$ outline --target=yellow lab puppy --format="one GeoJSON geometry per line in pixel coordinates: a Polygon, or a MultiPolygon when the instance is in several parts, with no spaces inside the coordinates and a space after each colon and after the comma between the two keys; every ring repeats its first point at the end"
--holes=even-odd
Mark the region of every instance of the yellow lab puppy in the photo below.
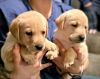
{"type": "Polygon", "coordinates": [[[76,52],[72,49],[75,48],[79,49],[80,52],[88,54],[88,51],[86,43],[86,35],[88,31],[88,19],[86,15],[80,10],[76,9],[72,9],[72,10],[67,11],[62,14],[56,19],[56,23],[58,27],[54,34],[54,41],[59,47],[58,43],[59,44],[63,47],[65,52],[64,51],[65,56],[64,54],[65,57],[63,62],[64,66],[66,69],[72,65],[73,65],[76,58],[77,58],[77,56],[76,52]]]}
{"type": "Polygon", "coordinates": [[[16,18],[13,20],[10,26],[10,28],[9,32],[7,36],[7,38],[1,50],[1,57],[4,63],[5,67],[8,71],[13,71],[14,66],[13,65],[13,60],[12,51],[15,45],[15,44],[19,44],[21,49],[21,56],[24,61],[29,64],[34,64],[36,54],[41,51],[43,51],[43,53],[46,53],[47,58],[52,59],[53,59],[58,56],[58,47],[53,43],[47,40],[46,37],[48,28],[48,24],[46,18],[45,20],[44,16],[39,13],[35,11],[28,11],[30,12],[26,12],[21,14],[16,18]]]}

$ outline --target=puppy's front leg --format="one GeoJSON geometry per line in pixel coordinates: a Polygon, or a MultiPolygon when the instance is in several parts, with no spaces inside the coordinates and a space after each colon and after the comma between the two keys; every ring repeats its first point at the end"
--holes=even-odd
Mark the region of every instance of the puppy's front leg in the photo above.
{"type": "Polygon", "coordinates": [[[71,48],[69,49],[65,52],[64,67],[66,68],[66,69],[72,65],[73,64],[74,64],[75,59],[77,55],[75,51],[71,48]]]}
{"type": "Polygon", "coordinates": [[[59,50],[57,46],[57,45],[50,41],[46,39],[45,44],[45,49],[47,50],[46,57],[51,60],[57,57],[58,57],[59,51],[59,50]]]}

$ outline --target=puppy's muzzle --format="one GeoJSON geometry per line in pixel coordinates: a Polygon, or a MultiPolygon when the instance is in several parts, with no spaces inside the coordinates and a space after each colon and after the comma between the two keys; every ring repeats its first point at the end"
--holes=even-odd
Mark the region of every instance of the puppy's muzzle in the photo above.
{"type": "Polygon", "coordinates": [[[44,45],[38,44],[36,45],[35,46],[36,50],[40,50],[38,51],[42,50],[43,46],[44,45]]]}
{"type": "Polygon", "coordinates": [[[71,35],[69,38],[69,40],[75,43],[80,43],[84,41],[85,40],[85,36],[83,35],[71,35]]]}
{"type": "Polygon", "coordinates": [[[85,38],[85,36],[81,35],[78,36],[80,42],[83,42],[85,38]]]}

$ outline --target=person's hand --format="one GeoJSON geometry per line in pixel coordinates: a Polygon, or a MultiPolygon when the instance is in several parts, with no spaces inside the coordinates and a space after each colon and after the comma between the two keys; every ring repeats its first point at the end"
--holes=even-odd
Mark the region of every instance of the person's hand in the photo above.
{"type": "Polygon", "coordinates": [[[22,61],[20,54],[20,47],[17,45],[16,45],[13,51],[14,61],[14,70],[11,75],[11,79],[36,79],[36,76],[39,75],[40,70],[41,70],[51,65],[51,63],[43,64],[41,64],[41,60],[42,60],[44,54],[42,53],[44,52],[41,52],[37,53],[35,61],[35,64],[33,65],[26,64],[24,61],[22,61]]]}
{"type": "Polygon", "coordinates": [[[89,34],[96,34],[97,32],[97,30],[95,29],[89,29],[89,34]]]}
{"type": "Polygon", "coordinates": [[[67,72],[74,73],[72,74],[77,74],[81,72],[87,68],[89,62],[88,59],[88,53],[86,52],[80,52],[79,49],[73,48],[76,52],[77,53],[77,57],[74,64],[70,67],[67,69],[65,69],[62,61],[64,61],[64,55],[65,57],[64,53],[65,51],[63,47],[59,45],[58,45],[60,49],[60,53],[61,52],[59,57],[54,59],[53,61],[58,67],[59,68],[64,71],[67,72]]]}

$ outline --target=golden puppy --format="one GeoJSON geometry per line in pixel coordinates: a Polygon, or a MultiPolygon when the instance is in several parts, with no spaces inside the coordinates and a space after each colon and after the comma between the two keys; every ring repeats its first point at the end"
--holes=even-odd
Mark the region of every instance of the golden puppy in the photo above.
{"type": "Polygon", "coordinates": [[[74,65],[74,61],[76,57],[77,59],[77,55],[76,52],[72,49],[75,48],[79,49],[80,52],[85,53],[87,54],[88,52],[87,46],[85,40],[86,42],[86,36],[88,29],[88,20],[86,15],[80,10],[76,9],[72,9],[72,10],[67,11],[62,14],[56,19],[56,23],[58,27],[54,34],[54,41],[56,44],[60,44],[57,46],[62,45],[60,46],[64,47],[65,54],[64,57],[65,55],[64,62],[64,67],[67,68],[71,66],[73,63],[74,65]]]}
{"type": "Polygon", "coordinates": [[[53,43],[47,40],[46,38],[48,26],[47,20],[44,17],[44,16],[39,13],[35,11],[28,11],[30,12],[26,12],[21,14],[16,18],[13,20],[10,26],[10,30],[7,36],[7,38],[1,50],[1,56],[4,63],[5,67],[8,71],[13,71],[14,66],[13,65],[13,60],[12,51],[15,45],[15,44],[19,44],[21,48],[21,56],[23,60],[29,64],[34,64],[35,60],[35,57],[38,52],[43,51],[43,53],[47,52],[46,54],[47,58],[52,59],[58,56],[58,47],[53,43]]]}

